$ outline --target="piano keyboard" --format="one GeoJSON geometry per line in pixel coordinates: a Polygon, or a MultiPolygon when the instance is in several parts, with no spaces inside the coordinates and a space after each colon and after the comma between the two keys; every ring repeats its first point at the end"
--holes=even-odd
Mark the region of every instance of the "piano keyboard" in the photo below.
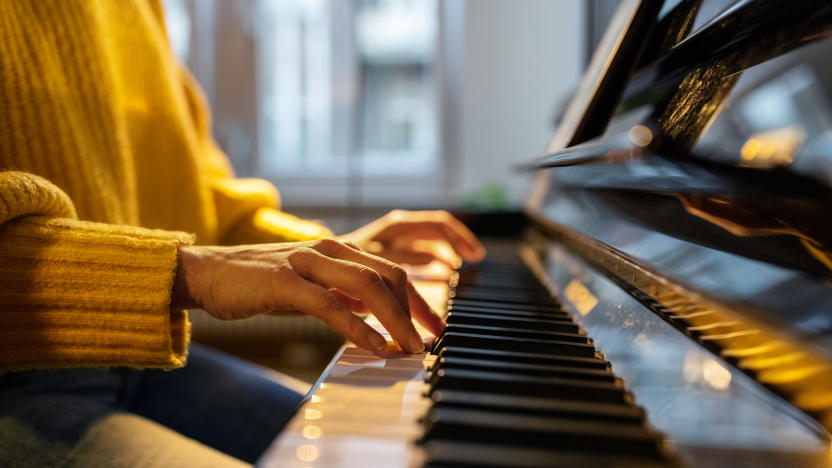
{"type": "MultiPolygon", "coordinates": [[[[585,465],[591,463],[606,466],[665,466],[674,464],[661,434],[650,428],[643,412],[583,331],[518,257],[462,267],[454,281],[449,301],[443,293],[440,300],[449,304],[446,330],[430,344],[430,353],[383,359],[347,344],[317,389],[260,462],[265,466],[416,466],[437,467],[585,465]]],[[[370,318],[370,323],[384,333],[379,324],[370,318]]]]}

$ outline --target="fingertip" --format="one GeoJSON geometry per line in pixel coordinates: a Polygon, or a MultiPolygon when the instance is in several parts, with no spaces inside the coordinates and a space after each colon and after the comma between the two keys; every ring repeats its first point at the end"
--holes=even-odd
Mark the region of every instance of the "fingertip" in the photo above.
{"type": "Polygon", "coordinates": [[[484,248],[480,247],[481,248],[473,249],[467,253],[464,257],[465,261],[475,263],[482,261],[486,257],[486,252],[484,248]]]}
{"type": "Polygon", "coordinates": [[[486,250],[483,248],[482,248],[478,250],[476,262],[477,261],[478,262],[484,260],[487,254],[486,250]]]}
{"type": "Polygon", "coordinates": [[[425,345],[423,340],[421,336],[417,332],[409,338],[408,348],[408,352],[413,354],[425,352],[425,345]]]}

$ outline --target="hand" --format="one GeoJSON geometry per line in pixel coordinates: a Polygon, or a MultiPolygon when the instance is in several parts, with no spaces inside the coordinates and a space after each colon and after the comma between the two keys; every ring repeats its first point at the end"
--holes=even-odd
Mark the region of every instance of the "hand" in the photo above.
{"type": "Polygon", "coordinates": [[[448,245],[456,255],[467,261],[476,262],[485,257],[485,249],[473,234],[461,222],[445,211],[411,211],[395,210],[382,217],[350,233],[340,236],[339,239],[354,243],[366,251],[397,263],[416,265],[427,264],[434,260],[438,260],[454,268],[459,266],[459,258],[454,255],[447,255],[443,250],[422,241],[439,241],[448,245]]]}
{"type": "Polygon", "coordinates": [[[319,318],[355,344],[380,355],[387,345],[385,339],[351,311],[349,307],[359,304],[374,314],[404,351],[416,353],[424,350],[424,343],[412,323],[410,314],[437,336],[444,329],[444,322],[427,304],[410,283],[404,270],[396,264],[363,252],[345,243],[330,238],[307,242],[226,247],[206,246],[181,247],[171,306],[182,308],[200,307],[215,318],[226,320],[246,318],[259,314],[280,311],[296,311],[319,318]]]}

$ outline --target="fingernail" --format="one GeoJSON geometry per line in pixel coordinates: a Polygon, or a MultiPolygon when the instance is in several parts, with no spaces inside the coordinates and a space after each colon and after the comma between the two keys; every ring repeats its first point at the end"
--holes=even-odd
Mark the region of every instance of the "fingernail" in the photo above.
{"type": "Polygon", "coordinates": [[[375,349],[379,351],[384,350],[387,346],[387,342],[382,336],[375,332],[370,332],[368,335],[368,340],[371,346],[375,349]]]}
{"type": "Polygon", "coordinates": [[[417,334],[411,336],[410,343],[410,348],[412,353],[419,353],[425,351],[425,346],[423,341],[421,337],[417,334]]]}

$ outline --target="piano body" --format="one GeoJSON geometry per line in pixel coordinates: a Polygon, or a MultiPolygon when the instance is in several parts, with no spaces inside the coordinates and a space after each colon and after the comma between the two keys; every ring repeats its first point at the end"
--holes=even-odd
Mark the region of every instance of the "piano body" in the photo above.
{"type": "Polygon", "coordinates": [[[262,466],[678,466],[826,466],[832,464],[829,434],[832,429],[832,2],[771,0],[624,0],[552,142],[549,154],[528,164],[536,180],[524,213],[484,216],[469,221],[486,240],[490,256],[481,264],[464,266],[449,277],[430,271],[417,272],[421,291],[448,313],[448,328],[442,336],[425,340],[430,352],[381,360],[347,343],[338,354],[288,426],[261,459],[262,466]]]}

